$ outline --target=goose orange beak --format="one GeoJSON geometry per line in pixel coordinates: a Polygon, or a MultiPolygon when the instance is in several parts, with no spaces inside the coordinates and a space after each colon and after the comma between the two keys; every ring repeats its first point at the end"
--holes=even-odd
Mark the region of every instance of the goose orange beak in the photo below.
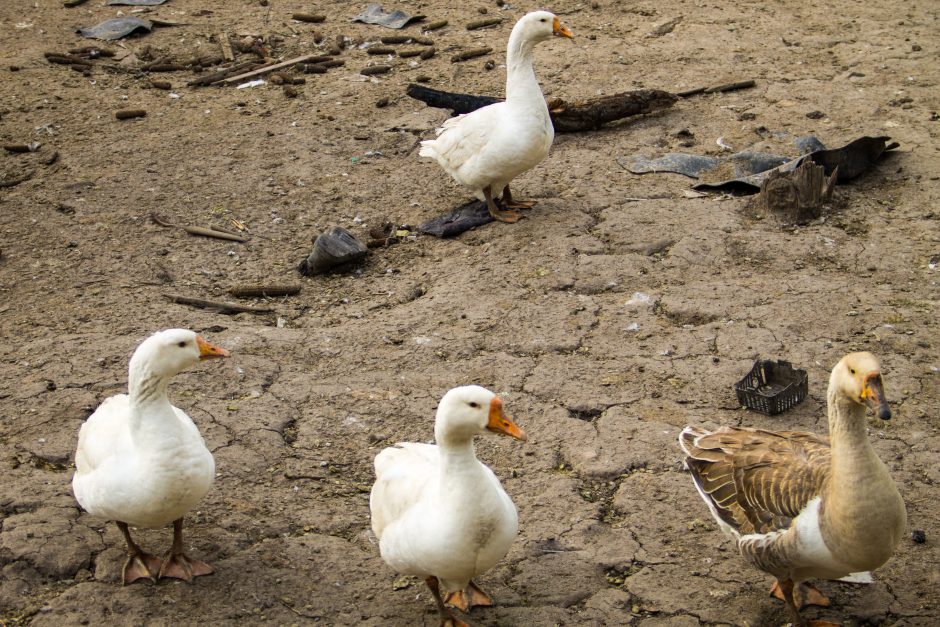
{"type": "Polygon", "coordinates": [[[558,17],[555,17],[553,21],[553,35],[558,36],[569,38],[573,38],[573,34],[571,30],[565,26],[562,25],[558,17]]]}
{"type": "Polygon", "coordinates": [[[870,375],[866,380],[860,396],[863,403],[867,405],[881,420],[889,420],[891,417],[891,412],[884,394],[882,377],[878,372],[870,375]]]}
{"type": "Polygon", "coordinates": [[[507,416],[503,413],[502,400],[498,397],[494,397],[490,403],[489,420],[486,428],[490,431],[501,434],[507,435],[523,442],[527,441],[527,437],[523,430],[517,425],[507,416]]]}
{"type": "Polygon", "coordinates": [[[200,352],[199,360],[227,357],[231,354],[225,349],[214,345],[208,342],[198,335],[196,338],[196,342],[200,352]]]}

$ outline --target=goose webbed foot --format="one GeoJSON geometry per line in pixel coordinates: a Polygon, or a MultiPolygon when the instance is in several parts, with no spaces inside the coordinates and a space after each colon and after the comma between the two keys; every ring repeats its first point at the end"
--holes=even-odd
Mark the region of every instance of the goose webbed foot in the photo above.
{"type": "Polygon", "coordinates": [[[472,579],[466,589],[448,593],[444,599],[445,604],[450,605],[464,612],[468,612],[471,608],[481,606],[492,606],[493,602],[490,596],[479,587],[472,579]]]}
{"type": "Polygon", "coordinates": [[[194,577],[212,574],[214,571],[211,566],[200,560],[188,557],[183,551],[182,532],[182,518],[174,521],[174,538],[172,548],[165,554],[162,564],[159,568],[159,578],[176,578],[191,582],[194,577]]]}
{"type": "Polygon", "coordinates": [[[122,585],[126,585],[143,578],[149,578],[152,582],[157,582],[157,574],[160,570],[161,560],[154,555],[145,552],[133,541],[126,523],[119,521],[115,522],[124,537],[127,546],[128,554],[122,570],[122,585]]]}
{"type": "Polygon", "coordinates": [[[441,621],[441,627],[469,627],[465,622],[455,617],[445,605],[440,593],[439,582],[436,577],[432,576],[425,579],[426,583],[431,590],[437,605],[441,621]]]}
{"type": "MultiPolygon", "coordinates": [[[[823,607],[829,607],[831,600],[812,584],[804,583],[793,586],[792,592],[794,603],[800,610],[807,606],[812,605],[823,607]]],[[[786,600],[779,581],[774,583],[770,591],[771,595],[781,600],[786,601],[786,600]]]]}
{"type": "Polygon", "coordinates": [[[519,212],[509,209],[504,210],[499,208],[494,200],[490,186],[486,186],[483,191],[489,213],[495,220],[506,223],[513,223],[517,222],[523,217],[519,212]]]}
{"type": "Polygon", "coordinates": [[[504,188],[501,199],[504,206],[511,209],[531,209],[537,204],[535,201],[521,200],[515,200],[513,198],[508,184],[504,188]]]}

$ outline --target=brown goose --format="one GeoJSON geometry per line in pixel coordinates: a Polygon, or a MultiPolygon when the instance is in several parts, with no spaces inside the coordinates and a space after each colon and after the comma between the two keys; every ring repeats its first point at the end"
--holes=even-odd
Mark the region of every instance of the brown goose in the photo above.
{"type": "MultiPolygon", "coordinates": [[[[777,578],[772,592],[785,601],[794,625],[806,625],[798,613],[801,601],[828,606],[828,599],[812,587],[800,583],[812,578],[835,579],[856,576],[879,567],[891,557],[907,526],[904,502],[884,463],[878,458],[867,436],[866,406],[885,421],[892,416],[884,396],[880,364],[869,352],[846,354],[832,370],[827,395],[830,438],[809,433],[723,427],[711,432],[691,426],[682,431],[679,441],[697,489],[723,531],[735,541],[741,554],[752,564],[777,578]]],[[[823,621],[811,621],[813,625],[832,625],[823,621]]]]}

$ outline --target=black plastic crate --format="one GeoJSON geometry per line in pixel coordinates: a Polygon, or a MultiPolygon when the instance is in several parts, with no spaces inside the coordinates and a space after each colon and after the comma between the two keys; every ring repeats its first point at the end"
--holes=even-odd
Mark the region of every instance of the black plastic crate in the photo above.
{"type": "Polygon", "coordinates": [[[734,385],[738,400],[745,407],[770,415],[778,414],[789,409],[804,400],[808,393],[808,376],[805,370],[795,368],[787,361],[758,360],[747,375],[734,385]]]}

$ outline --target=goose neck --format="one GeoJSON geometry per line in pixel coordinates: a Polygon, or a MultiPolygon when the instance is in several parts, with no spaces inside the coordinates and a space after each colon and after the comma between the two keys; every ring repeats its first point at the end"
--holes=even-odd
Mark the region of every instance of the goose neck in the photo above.
{"type": "Polygon", "coordinates": [[[517,30],[511,34],[507,50],[506,100],[510,102],[525,98],[537,97],[541,101],[542,95],[533,68],[533,55],[535,43],[530,39],[523,37],[517,30]]]}

